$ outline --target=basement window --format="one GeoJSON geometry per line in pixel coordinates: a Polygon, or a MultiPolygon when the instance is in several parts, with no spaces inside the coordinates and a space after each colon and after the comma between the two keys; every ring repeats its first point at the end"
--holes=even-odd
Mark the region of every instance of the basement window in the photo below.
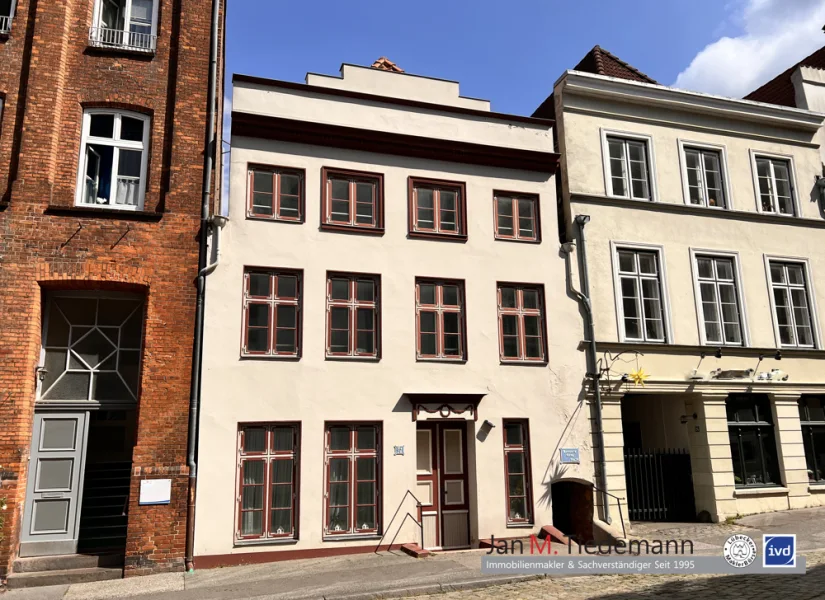
{"type": "Polygon", "coordinates": [[[123,49],[131,51],[152,53],[156,50],[157,32],[157,10],[158,0],[97,0],[95,8],[93,25],[90,30],[89,38],[91,46],[108,48],[123,49]]]}
{"type": "Polygon", "coordinates": [[[139,211],[143,209],[146,188],[150,119],[145,115],[123,111],[99,110],[89,110],[84,113],[81,151],[76,204],[82,206],[101,206],[115,209],[139,211]]]}

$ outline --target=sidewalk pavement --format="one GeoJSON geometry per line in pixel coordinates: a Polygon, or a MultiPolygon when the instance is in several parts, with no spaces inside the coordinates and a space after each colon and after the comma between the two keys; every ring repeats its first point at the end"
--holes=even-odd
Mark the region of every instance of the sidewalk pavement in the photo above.
{"type": "MultiPolygon", "coordinates": [[[[363,554],[282,562],[198,571],[192,574],[172,573],[110,581],[7,591],[1,600],[107,600],[115,598],[134,598],[138,600],[279,600],[283,599],[368,600],[440,593],[535,580],[542,576],[492,576],[481,573],[481,559],[486,549],[439,553],[428,559],[415,559],[400,553],[363,554]]],[[[696,554],[718,554],[727,537],[735,533],[747,533],[759,544],[763,533],[796,532],[799,552],[825,548],[825,507],[745,517],[733,524],[704,524],[634,523],[633,536],[648,539],[693,539],[696,554]]],[[[566,548],[555,545],[552,550],[564,553],[566,548]]]]}

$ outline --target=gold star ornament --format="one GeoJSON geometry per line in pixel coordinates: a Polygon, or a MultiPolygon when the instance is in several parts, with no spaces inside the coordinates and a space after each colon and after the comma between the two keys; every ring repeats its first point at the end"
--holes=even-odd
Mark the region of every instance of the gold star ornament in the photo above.
{"type": "Polygon", "coordinates": [[[633,381],[635,386],[640,386],[645,387],[645,381],[651,376],[645,372],[643,368],[639,367],[636,371],[630,373],[629,376],[632,381],[633,381]]]}

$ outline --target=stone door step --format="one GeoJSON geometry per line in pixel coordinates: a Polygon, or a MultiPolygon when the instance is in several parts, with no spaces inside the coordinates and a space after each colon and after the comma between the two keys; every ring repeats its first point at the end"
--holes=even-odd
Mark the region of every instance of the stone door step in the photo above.
{"type": "Polygon", "coordinates": [[[102,567],[93,567],[91,568],[81,568],[62,570],[52,570],[37,572],[23,572],[10,574],[7,579],[7,588],[16,589],[90,582],[119,579],[123,576],[122,568],[102,567]]]}
{"type": "Polygon", "coordinates": [[[59,571],[77,569],[86,569],[99,567],[108,568],[121,568],[123,564],[123,554],[103,553],[105,554],[81,554],[59,555],[23,558],[19,558],[13,562],[12,573],[31,573],[49,571],[59,571]]]}

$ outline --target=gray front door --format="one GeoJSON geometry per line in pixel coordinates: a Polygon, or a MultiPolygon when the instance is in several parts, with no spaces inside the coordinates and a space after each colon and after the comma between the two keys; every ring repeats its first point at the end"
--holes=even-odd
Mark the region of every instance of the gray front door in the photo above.
{"type": "Polygon", "coordinates": [[[88,420],[88,412],[35,412],[24,518],[20,549],[20,557],[76,553],[77,545],[88,420]]]}

